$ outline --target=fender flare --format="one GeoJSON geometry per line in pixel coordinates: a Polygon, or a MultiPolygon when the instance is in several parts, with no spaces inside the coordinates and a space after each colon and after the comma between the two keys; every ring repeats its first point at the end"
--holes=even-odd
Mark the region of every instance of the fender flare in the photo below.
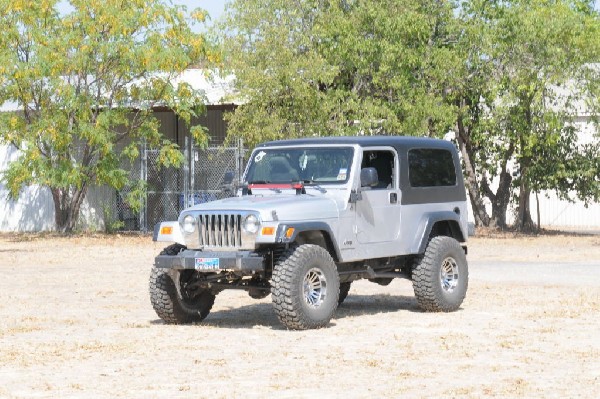
{"type": "Polygon", "coordinates": [[[278,241],[287,243],[295,241],[300,233],[311,231],[322,231],[327,233],[334,252],[334,259],[340,259],[340,251],[333,232],[329,224],[325,222],[301,222],[297,223],[293,222],[291,223],[286,223],[280,224],[277,233],[278,241]],[[294,228],[294,232],[291,237],[287,238],[285,237],[285,233],[288,228],[294,228]]]}
{"type": "Polygon", "coordinates": [[[461,221],[460,215],[455,212],[449,211],[439,211],[425,214],[422,224],[424,227],[422,230],[421,237],[417,236],[417,240],[415,244],[418,244],[418,248],[417,253],[421,254],[425,253],[426,248],[429,241],[429,237],[434,226],[437,222],[446,221],[455,222],[458,227],[457,237],[453,237],[461,243],[465,243],[467,235],[461,221]]]}

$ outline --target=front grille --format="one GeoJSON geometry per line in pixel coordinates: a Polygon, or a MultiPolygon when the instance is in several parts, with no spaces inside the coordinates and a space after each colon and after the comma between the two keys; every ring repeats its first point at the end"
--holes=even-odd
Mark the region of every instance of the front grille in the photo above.
{"type": "Polygon", "coordinates": [[[242,246],[242,237],[241,228],[242,216],[238,214],[203,214],[198,215],[199,235],[199,242],[202,247],[232,247],[234,248],[242,246]]]}

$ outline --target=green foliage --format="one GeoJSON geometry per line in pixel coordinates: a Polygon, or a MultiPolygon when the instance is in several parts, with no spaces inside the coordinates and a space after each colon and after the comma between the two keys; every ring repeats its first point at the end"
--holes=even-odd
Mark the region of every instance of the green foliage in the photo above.
{"type": "Polygon", "coordinates": [[[437,135],[445,133],[453,118],[453,108],[444,101],[444,89],[448,74],[448,65],[453,63],[454,54],[448,49],[448,40],[451,35],[453,10],[451,2],[416,2],[405,0],[343,1],[304,0],[293,2],[278,0],[246,0],[233,2],[223,29],[232,33],[223,38],[227,64],[235,71],[243,96],[251,100],[231,115],[229,128],[232,135],[243,137],[246,143],[254,144],[258,141],[312,135],[372,134],[383,131],[416,135],[437,135]]]}
{"type": "MultiPolygon", "coordinates": [[[[493,206],[492,218],[502,227],[513,194],[521,191],[526,198],[531,190],[554,190],[565,199],[574,194],[584,201],[597,200],[600,194],[598,179],[598,139],[584,146],[575,144],[574,117],[578,103],[587,98],[589,109],[599,111],[600,70],[588,65],[600,62],[600,20],[591,0],[468,0],[464,1],[352,0],[236,0],[229,7],[225,22],[221,25],[222,43],[227,63],[236,73],[239,89],[248,102],[229,117],[230,136],[241,137],[250,145],[265,140],[317,135],[394,134],[441,136],[450,129],[457,131],[471,200],[481,223],[491,223],[482,201],[487,195],[493,206]],[[509,169],[510,162],[516,162],[521,175],[514,181],[509,169]],[[496,192],[491,188],[491,180],[501,180],[496,192]]],[[[521,215],[529,203],[523,200],[521,215]]]]}
{"type": "MultiPolygon", "coordinates": [[[[203,110],[203,95],[186,84],[175,85],[173,78],[191,64],[214,57],[203,36],[192,31],[183,8],[155,0],[108,1],[73,0],[69,2],[72,10],[64,16],[58,13],[56,0],[29,1],[21,0],[0,0],[0,104],[9,101],[17,103],[22,112],[0,114],[0,142],[14,144],[21,152],[18,160],[10,164],[4,176],[11,195],[16,198],[24,185],[38,184],[50,187],[55,201],[57,229],[72,230],[82,201],[89,186],[106,184],[118,189],[135,183],[129,181],[126,165],[139,156],[139,145],[143,142],[152,148],[160,149],[160,163],[165,166],[179,166],[183,157],[174,144],[164,139],[159,130],[159,121],[153,116],[152,108],[157,105],[171,107],[186,122],[203,110]]],[[[205,14],[198,9],[192,16],[201,21],[205,14]]]]}
{"type": "Polygon", "coordinates": [[[103,204],[102,207],[104,227],[104,232],[108,234],[113,234],[119,231],[125,227],[125,222],[116,219],[114,213],[113,215],[112,207],[106,204],[103,204]]]}
{"type": "MultiPolygon", "coordinates": [[[[562,198],[569,199],[575,196],[586,202],[600,199],[598,159],[600,155],[600,146],[597,140],[584,146],[578,144],[574,119],[584,101],[596,98],[592,93],[593,87],[600,78],[600,70],[592,64],[600,62],[600,20],[588,3],[572,1],[525,0],[506,2],[469,1],[460,17],[465,25],[479,26],[476,36],[468,35],[465,45],[487,65],[488,81],[476,86],[483,93],[490,93],[482,98],[485,108],[485,118],[479,121],[469,138],[475,145],[471,155],[478,165],[482,180],[493,179],[506,170],[506,161],[515,158],[520,176],[512,182],[512,189],[520,192],[517,228],[526,228],[531,222],[529,211],[529,195],[530,191],[553,190],[562,198]]],[[[594,106],[589,104],[588,109],[594,112],[594,106]]],[[[494,200],[495,194],[490,193],[489,198],[494,200]]]]}

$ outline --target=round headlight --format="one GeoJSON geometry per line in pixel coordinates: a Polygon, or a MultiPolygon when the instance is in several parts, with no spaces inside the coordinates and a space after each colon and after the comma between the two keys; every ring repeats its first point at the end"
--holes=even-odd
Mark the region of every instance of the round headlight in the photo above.
{"type": "Polygon", "coordinates": [[[194,217],[190,215],[186,215],[183,219],[182,223],[183,231],[186,233],[193,233],[196,229],[196,221],[194,217]]]}
{"type": "Polygon", "coordinates": [[[242,226],[245,231],[252,234],[256,234],[258,231],[260,226],[260,222],[256,216],[251,214],[246,217],[243,222],[242,226]]]}

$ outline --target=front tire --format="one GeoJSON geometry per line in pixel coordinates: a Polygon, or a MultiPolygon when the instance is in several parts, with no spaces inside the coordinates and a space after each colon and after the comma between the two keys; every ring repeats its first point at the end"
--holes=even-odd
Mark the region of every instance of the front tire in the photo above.
{"type": "Polygon", "coordinates": [[[468,266],[465,253],[458,241],[450,237],[438,236],[430,240],[423,257],[416,265],[412,273],[413,289],[419,305],[423,310],[433,312],[449,312],[457,310],[464,300],[468,286],[468,266]]]}
{"type": "MultiPolygon", "coordinates": [[[[185,283],[194,271],[171,271],[167,269],[152,268],[149,283],[150,300],[157,315],[168,324],[187,324],[203,320],[209,313],[215,301],[215,295],[207,290],[199,289],[189,292],[185,289],[185,283]]],[[[160,254],[174,256],[186,248],[178,244],[174,244],[164,249],[160,254]]]]}
{"type": "Polygon", "coordinates": [[[307,244],[288,249],[280,258],[273,269],[271,294],[274,308],[281,323],[290,329],[301,330],[325,327],[329,323],[337,307],[340,290],[339,277],[335,263],[328,252],[323,248],[316,245],[307,244]]]}

